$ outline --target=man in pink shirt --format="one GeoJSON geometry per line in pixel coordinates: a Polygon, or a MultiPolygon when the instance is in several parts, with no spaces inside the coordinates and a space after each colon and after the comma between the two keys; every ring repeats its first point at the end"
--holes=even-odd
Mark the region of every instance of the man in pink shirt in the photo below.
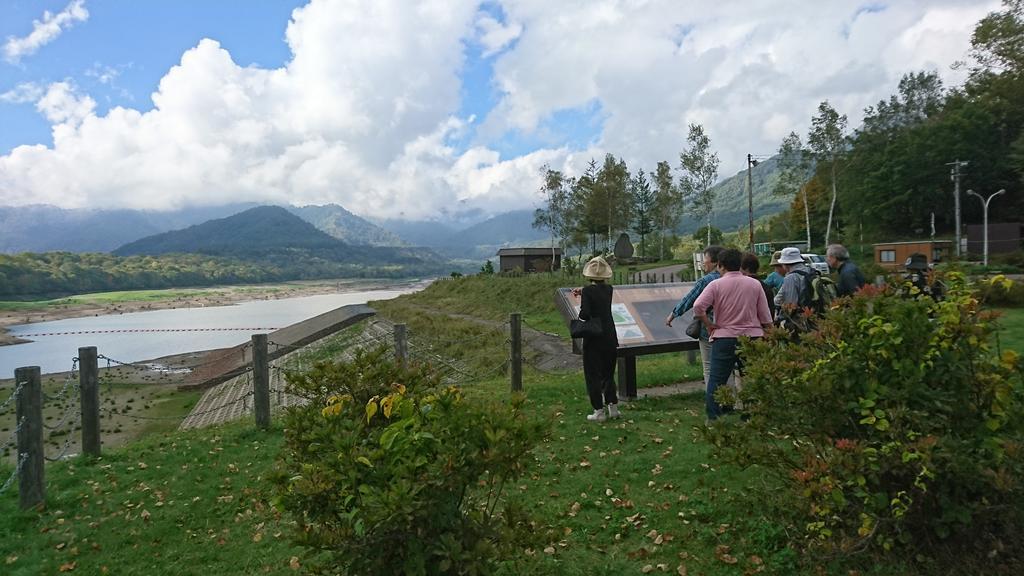
{"type": "Polygon", "coordinates": [[[764,330],[773,324],[761,283],[756,279],[743,275],[740,271],[742,253],[735,249],[726,249],[719,255],[719,265],[722,277],[708,285],[693,304],[694,316],[701,320],[710,334],[711,348],[711,366],[706,391],[706,408],[708,420],[714,420],[722,414],[722,408],[714,398],[715,391],[726,383],[731,373],[738,365],[737,343],[740,336],[756,338],[764,335],[764,330]],[[709,308],[714,308],[714,324],[709,320],[706,313],[709,308]]]}

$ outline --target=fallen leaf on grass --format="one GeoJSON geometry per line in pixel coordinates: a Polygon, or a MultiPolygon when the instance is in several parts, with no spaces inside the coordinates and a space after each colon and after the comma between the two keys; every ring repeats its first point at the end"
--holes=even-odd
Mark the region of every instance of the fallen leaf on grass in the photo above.
{"type": "Polygon", "coordinates": [[[8,565],[15,563],[18,559],[18,556],[14,555],[13,555],[6,557],[5,563],[8,565]]]}
{"type": "Polygon", "coordinates": [[[726,545],[718,545],[715,549],[715,554],[716,558],[723,562],[727,564],[735,564],[739,561],[737,559],[729,554],[730,550],[730,547],[726,545]]]}
{"type": "Polygon", "coordinates": [[[77,562],[72,562],[68,563],[61,564],[59,568],[59,572],[67,572],[75,570],[77,562]]]}
{"type": "Polygon", "coordinates": [[[642,572],[645,574],[652,572],[654,570],[654,566],[650,564],[646,564],[642,569],[642,572]]]}
{"type": "Polygon", "coordinates": [[[686,564],[680,564],[677,568],[676,573],[680,576],[687,576],[687,569],[685,565],[686,564]]]}
{"type": "Polygon", "coordinates": [[[301,566],[299,561],[299,557],[294,556],[292,558],[291,556],[289,563],[289,567],[293,570],[299,570],[301,566]]]}

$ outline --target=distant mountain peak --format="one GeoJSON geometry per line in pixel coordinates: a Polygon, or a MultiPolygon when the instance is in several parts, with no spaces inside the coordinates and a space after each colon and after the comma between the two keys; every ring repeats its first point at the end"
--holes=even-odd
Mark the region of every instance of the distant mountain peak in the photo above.
{"type": "Polygon", "coordinates": [[[277,206],[257,206],[225,218],[215,219],[183,229],[157,234],[126,244],[113,252],[117,255],[184,253],[225,254],[252,254],[271,249],[301,248],[306,249],[335,249],[346,246],[343,242],[332,237],[284,208],[277,206]]]}

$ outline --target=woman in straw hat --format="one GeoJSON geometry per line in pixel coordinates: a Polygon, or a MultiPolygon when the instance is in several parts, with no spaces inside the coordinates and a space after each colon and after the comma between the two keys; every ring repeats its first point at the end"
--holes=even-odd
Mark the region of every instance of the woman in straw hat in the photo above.
{"type": "Polygon", "coordinates": [[[581,306],[579,318],[586,321],[597,320],[601,323],[602,332],[600,336],[583,338],[583,363],[587,391],[594,411],[586,417],[591,421],[603,421],[609,418],[619,417],[618,403],[614,375],[618,342],[611,310],[613,288],[606,281],[612,277],[612,268],[602,257],[596,257],[588,261],[581,273],[591,282],[586,286],[573,292],[581,296],[581,306]]]}

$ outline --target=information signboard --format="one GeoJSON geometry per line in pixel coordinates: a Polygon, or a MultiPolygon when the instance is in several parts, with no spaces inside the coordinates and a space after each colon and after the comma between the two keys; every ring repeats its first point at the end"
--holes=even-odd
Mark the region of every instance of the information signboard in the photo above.
{"type": "MultiPolygon", "coordinates": [[[[665,319],[675,306],[693,288],[694,282],[623,285],[614,285],[612,311],[618,337],[619,381],[627,398],[635,398],[637,394],[635,376],[636,356],[666,352],[698,349],[698,342],[684,334],[684,329],[692,318],[692,310],[674,320],[671,327],[665,325],[665,319]]],[[[572,288],[558,288],[556,292],[556,303],[567,324],[578,316],[581,303],[580,298],[572,294],[572,288]]],[[[573,349],[577,352],[581,351],[578,341],[574,341],[573,349]]]]}

